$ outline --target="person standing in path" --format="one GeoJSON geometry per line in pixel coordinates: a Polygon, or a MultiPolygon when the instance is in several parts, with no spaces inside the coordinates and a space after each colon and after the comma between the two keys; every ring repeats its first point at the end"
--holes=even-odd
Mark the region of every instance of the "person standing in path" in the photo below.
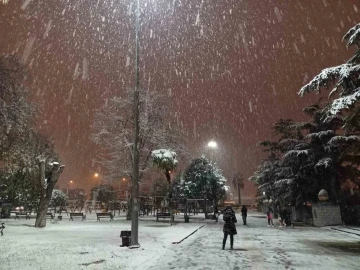
{"type": "Polygon", "coordinates": [[[247,213],[247,209],[245,205],[243,205],[241,210],[243,222],[243,225],[246,225],[247,213]]]}
{"type": "Polygon", "coordinates": [[[268,227],[270,227],[270,222],[273,228],[274,227],[273,220],[273,212],[272,208],[269,208],[268,212],[267,213],[268,223],[268,227]]]}
{"type": "Polygon", "coordinates": [[[223,219],[225,222],[223,229],[224,234],[223,243],[222,249],[224,250],[228,235],[230,235],[230,244],[232,250],[233,248],[233,236],[237,234],[235,223],[237,223],[237,219],[236,218],[235,213],[231,207],[232,206],[227,206],[224,211],[223,215],[223,219]]]}

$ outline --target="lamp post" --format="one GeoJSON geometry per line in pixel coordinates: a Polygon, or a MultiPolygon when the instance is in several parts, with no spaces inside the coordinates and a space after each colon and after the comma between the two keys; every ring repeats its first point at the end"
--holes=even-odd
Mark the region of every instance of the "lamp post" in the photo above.
{"type": "Polygon", "coordinates": [[[68,196],[69,186],[69,185],[73,183],[73,182],[71,179],[67,185],[66,195],[68,196]]]}
{"type": "Polygon", "coordinates": [[[216,141],[212,140],[208,142],[207,146],[210,150],[210,158],[212,162],[214,158],[213,154],[214,156],[214,152],[218,147],[218,145],[216,141]]]}
{"type": "Polygon", "coordinates": [[[135,17],[135,77],[134,100],[134,131],[133,154],[133,164],[132,185],[132,189],[131,204],[132,208],[131,223],[131,246],[135,247],[139,246],[138,239],[138,217],[139,205],[138,201],[139,191],[139,153],[138,149],[139,135],[139,90],[140,85],[139,72],[139,45],[140,11],[140,4],[139,0],[134,0],[136,5],[135,17]]]}

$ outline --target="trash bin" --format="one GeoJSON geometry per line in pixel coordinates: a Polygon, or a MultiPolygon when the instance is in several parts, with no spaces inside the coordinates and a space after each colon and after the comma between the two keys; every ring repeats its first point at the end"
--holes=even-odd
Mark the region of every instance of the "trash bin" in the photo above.
{"type": "Polygon", "coordinates": [[[121,231],[120,236],[122,239],[122,243],[121,247],[126,247],[130,246],[131,238],[131,231],[121,231]]]}

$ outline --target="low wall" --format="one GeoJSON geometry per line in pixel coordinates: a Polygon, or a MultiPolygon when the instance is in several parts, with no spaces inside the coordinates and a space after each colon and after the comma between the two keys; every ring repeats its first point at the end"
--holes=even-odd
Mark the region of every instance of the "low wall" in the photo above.
{"type": "Polygon", "coordinates": [[[341,225],[342,221],[340,207],[339,205],[334,205],[330,203],[320,203],[316,204],[313,204],[312,208],[313,222],[314,226],[320,227],[324,226],[337,225],[341,225]]]}

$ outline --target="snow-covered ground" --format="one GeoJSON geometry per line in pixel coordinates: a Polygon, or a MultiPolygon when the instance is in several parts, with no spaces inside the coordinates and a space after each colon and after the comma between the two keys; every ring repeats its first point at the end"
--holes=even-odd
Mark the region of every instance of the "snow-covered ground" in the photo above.
{"type": "Polygon", "coordinates": [[[197,269],[338,269],[359,269],[360,261],[360,255],[322,247],[317,243],[340,241],[353,242],[360,241],[358,236],[328,229],[307,227],[289,228],[267,228],[267,219],[257,216],[252,217],[250,212],[247,226],[243,226],[239,216],[237,228],[239,233],[235,237],[234,250],[230,250],[227,242],[227,250],[221,251],[222,239],[222,222],[207,221],[204,227],[178,245],[171,244],[179,241],[202,225],[199,221],[187,224],[178,224],[171,226],[167,223],[157,223],[148,219],[140,222],[139,237],[141,248],[132,250],[119,247],[122,241],[119,237],[120,231],[130,229],[130,223],[123,218],[115,218],[114,223],[104,219],[97,223],[94,215],[88,216],[86,221],[76,220],[72,222],[67,219],[54,224],[50,223],[43,229],[34,229],[34,219],[25,221],[5,220],[4,236],[0,238],[0,269],[64,269],[68,270],[77,269],[197,269]]]}

